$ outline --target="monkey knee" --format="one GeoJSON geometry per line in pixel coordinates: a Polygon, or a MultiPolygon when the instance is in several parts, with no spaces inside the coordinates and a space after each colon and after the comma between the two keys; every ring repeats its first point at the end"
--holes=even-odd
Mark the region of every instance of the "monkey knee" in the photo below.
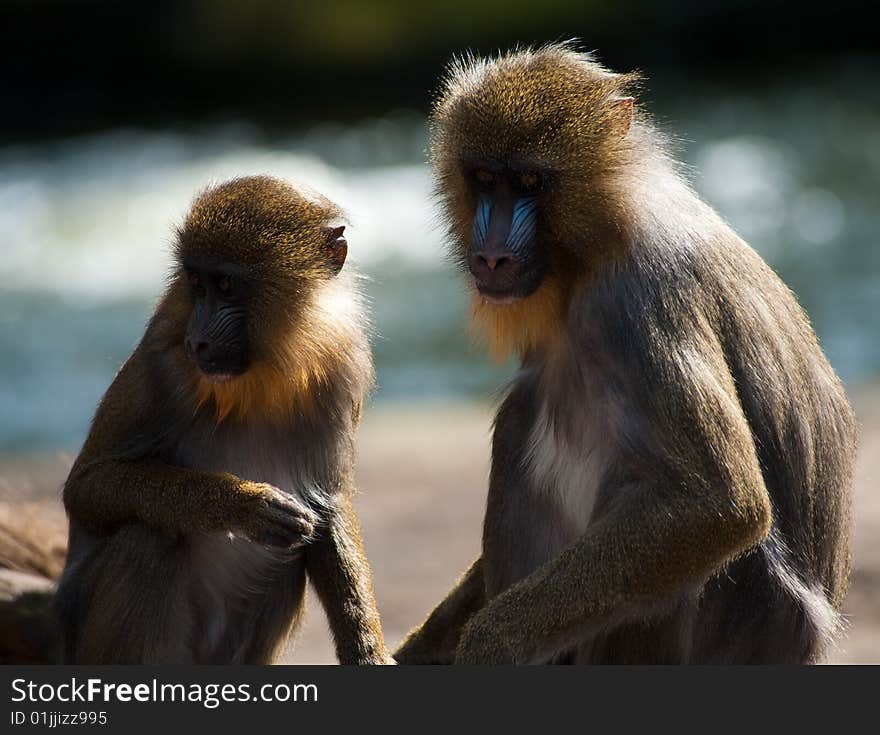
{"type": "Polygon", "coordinates": [[[188,660],[186,638],[190,626],[188,605],[181,606],[181,586],[186,580],[185,548],[182,543],[138,523],[124,526],[87,555],[68,568],[59,587],[56,605],[64,632],[66,660],[71,663],[94,664],[180,663],[188,660]]]}

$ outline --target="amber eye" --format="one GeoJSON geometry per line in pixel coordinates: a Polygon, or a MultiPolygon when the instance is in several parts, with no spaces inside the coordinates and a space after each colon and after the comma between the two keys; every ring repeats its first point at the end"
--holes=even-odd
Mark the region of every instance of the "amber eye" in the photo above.
{"type": "Polygon", "coordinates": [[[217,287],[219,291],[223,293],[227,293],[231,291],[232,287],[232,282],[230,277],[226,276],[221,276],[217,282],[217,287]]]}
{"type": "Polygon", "coordinates": [[[493,183],[495,176],[490,172],[482,169],[478,169],[474,175],[477,181],[483,185],[487,185],[493,183]]]}
{"type": "Polygon", "coordinates": [[[519,178],[521,187],[526,191],[532,191],[540,187],[540,177],[534,173],[523,173],[519,178]]]}

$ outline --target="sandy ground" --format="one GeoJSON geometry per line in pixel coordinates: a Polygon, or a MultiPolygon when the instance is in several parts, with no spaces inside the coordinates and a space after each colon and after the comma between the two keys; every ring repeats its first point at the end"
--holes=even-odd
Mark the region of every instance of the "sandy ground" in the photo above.
{"type": "MultiPolygon", "coordinates": [[[[488,470],[490,408],[472,405],[452,406],[376,407],[365,416],[360,438],[359,495],[357,502],[366,546],[374,574],[374,585],[387,641],[392,647],[429,612],[478,552],[488,470]]],[[[874,489],[880,474],[880,390],[854,392],[852,399],[862,423],[861,445],[855,483],[853,575],[845,610],[849,624],[849,634],[830,661],[841,663],[880,663],[880,497],[874,489]]],[[[63,542],[64,520],[57,494],[72,459],[66,455],[36,458],[8,458],[0,461],[0,520],[16,523],[39,523],[56,545],[63,542]]],[[[310,596],[305,624],[284,658],[289,663],[331,663],[335,661],[326,622],[314,595],[310,596]]]]}

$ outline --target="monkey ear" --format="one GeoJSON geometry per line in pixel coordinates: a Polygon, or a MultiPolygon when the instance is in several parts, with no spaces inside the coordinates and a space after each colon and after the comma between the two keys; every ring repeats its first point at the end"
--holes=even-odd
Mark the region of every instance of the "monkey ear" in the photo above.
{"type": "Polygon", "coordinates": [[[612,99],[612,113],[616,131],[623,137],[627,135],[631,126],[634,114],[634,98],[630,96],[612,99]]]}
{"type": "Polygon", "coordinates": [[[327,243],[330,262],[334,276],[340,272],[345,262],[348,248],[347,241],[343,235],[345,228],[344,224],[343,226],[329,227],[325,229],[325,234],[327,238],[327,243]]]}

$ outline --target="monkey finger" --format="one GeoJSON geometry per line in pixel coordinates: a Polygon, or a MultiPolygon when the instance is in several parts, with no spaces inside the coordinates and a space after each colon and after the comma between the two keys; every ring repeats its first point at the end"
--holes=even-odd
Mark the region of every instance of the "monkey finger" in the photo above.
{"type": "Polygon", "coordinates": [[[290,516],[296,516],[304,518],[313,525],[317,523],[317,516],[310,508],[297,500],[278,491],[267,498],[267,503],[271,509],[278,511],[290,516]]]}
{"type": "Polygon", "coordinates": [[[273,508],[269,508],[266,515],[266,519],[275,532],[290,536],[311,536],[315,529],[315,524],[313,519],[309,517],[301,515],[293,515],[287,512],[277,510],[273,508]]]}
{"type": "Polygon", "coordinates": [[[309,519],[313,522],[316,520],[314,511],[303,504],[287,497],[281,497],[273,496],[267,501],[270,508],[282,512],[287,515],[296,516],[300,516],[309,519]]]}
{"type": "Polygon", "coordinates": [[[298,547],[306,543],[310,538],[310,533],[279,524],[265,518],[263,523],[257,527],[247,532],[247,536],[254,542],[275,547],[286,548],[298,547]]]}

